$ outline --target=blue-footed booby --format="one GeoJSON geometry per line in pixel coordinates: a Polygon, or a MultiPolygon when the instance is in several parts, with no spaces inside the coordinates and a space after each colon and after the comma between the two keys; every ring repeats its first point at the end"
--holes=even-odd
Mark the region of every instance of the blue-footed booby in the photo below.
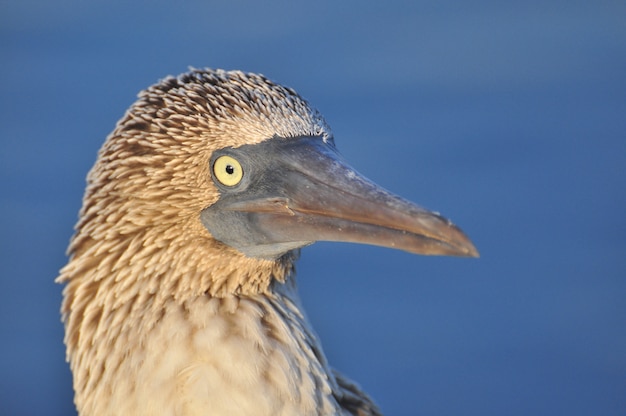
{"type": "Polygon", "coordinates": [[[260,75],[235,71],[195,69],[176,77],[168,77],[142,92],[106,140],[90,173],[78,222],[68,250],[69,260],[57,280],[65,285],[62,309],[68,358],[73,375],[76,408],[81,416],[132,415],[379,415],[378,407],[357,385],[329,366],[318,338],[307,319],[297,294],[294,267],[300,248],[319,240],[366,243],[430,255],[477,256],[477,251],[462,231],[447,219],[388,192],[356,172],[338,153],[330,129],[320,114],[293,90],[276,84],[260,75]]]}

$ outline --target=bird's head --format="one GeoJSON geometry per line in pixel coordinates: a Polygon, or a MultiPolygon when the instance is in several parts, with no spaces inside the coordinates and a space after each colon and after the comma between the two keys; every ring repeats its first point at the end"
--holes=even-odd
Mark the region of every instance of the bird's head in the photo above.
{"type": "Polygon", "coordinates": [[[215,294],[240,291],[247,287],[262,291],[274,277],[280,279],[291,271],[294,250],[319,240],[358,242],[396,248],[418,254],[476,256],[477,251],[467,237],[447,219],[392,194],[365,178],[348,165],[336,150],[330,130],[319,113],[292,90],[275,84],[260,75],[210,70],[195,70],[175,78],[170,76],[143,92],[106,141],[90,174],[80,221],[70,251],[73,258],[83,260],[68,264],[67,279],[91,266],[95,280],[131,264],[143,274],[152,276],[153,286],[165,284],[158,277],[175,267],[183,277],[169,284],[173,291],[184,287],[215,294]]]}

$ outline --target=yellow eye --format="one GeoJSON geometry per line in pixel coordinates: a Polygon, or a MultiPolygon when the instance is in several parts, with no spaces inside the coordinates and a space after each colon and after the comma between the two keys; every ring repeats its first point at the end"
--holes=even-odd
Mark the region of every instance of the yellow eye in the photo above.
{"type": "Polygon", "coordinates": [[[243,176],[243,170],[240,163],[237,160],[230,156],[225,155],[217,158],[214,163],[213,168],[214,175],[220,183],[226,186],[235,186],[240,182],[243,176]]]}

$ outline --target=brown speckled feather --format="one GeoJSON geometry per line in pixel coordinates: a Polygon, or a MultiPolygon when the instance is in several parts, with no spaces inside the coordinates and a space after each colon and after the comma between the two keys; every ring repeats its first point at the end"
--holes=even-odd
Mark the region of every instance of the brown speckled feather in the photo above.
{"type": "Polygon", "coordinates": [[[297,253],[291,252],[275,260],[253,259],[214,239],[200,221],[199,213],[218,199],[218,191],[210,179],[209,160],[213,151],[224,147],[258,143],[273,137],[332,136],[322,117],[292,90],[276,85],[259,75],[209,70],[195,70],[175,78],[170,77],[143,91],[107,139],[89,176],[80,218],[69,248],[69,262],[62,270],[57,281],[66,284],[62,312],[66,328],[67,355],[73,373],[76,405],[81,415],[379,415],[376,406],[357,387],[329,368],[317,337],[303,313],[295,288],[294,263],[297,253]]]}

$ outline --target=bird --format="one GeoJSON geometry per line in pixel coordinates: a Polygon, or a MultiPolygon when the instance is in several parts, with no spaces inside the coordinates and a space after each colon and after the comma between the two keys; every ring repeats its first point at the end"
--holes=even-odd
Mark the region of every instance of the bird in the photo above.
{"type": "Polygon", "coordinates": [[[298,93],[259,74],[230,70],[192,68],[179,76],[168,76],[142,91],[106,139],[89,174],[77,225],[67,250],[68,260],[55,281],[64,285],[61,313],[65,329],[66,356],[73,374],[74,403],[80,415],[379,415],[382,411],[356,383],[331,367],[299,299],[295,270],[300,249],[317,241],[352,242],[394,248],[417,254],[477,257],[479,253],[468,237],[448,219],[385,190],[356,171],[337,150],[332,132],[320,113],[298,93]]]}

